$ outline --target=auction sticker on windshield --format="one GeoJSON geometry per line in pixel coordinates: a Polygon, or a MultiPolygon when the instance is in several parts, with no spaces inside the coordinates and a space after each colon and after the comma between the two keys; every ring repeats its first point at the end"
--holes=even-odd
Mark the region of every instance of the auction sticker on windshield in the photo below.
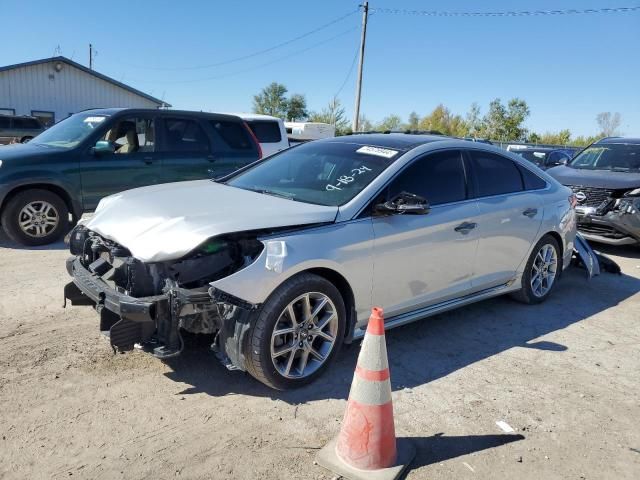
{"type": "Polygon", "coordinates": [[[369,146],[364,146],[355,151],[356,153],[367,154],[382,157],[389,159],[393,157],[398,154],[398,151],[379,147],[369,146]]]}

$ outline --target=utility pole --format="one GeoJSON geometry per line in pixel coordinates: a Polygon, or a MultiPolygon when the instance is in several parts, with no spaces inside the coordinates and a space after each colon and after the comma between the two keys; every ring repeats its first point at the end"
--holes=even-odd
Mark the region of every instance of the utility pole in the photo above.
{"type": "Polygon", "coordinates": [[[369,2],[365,1],[361,7],[363,7],[363,12],[362,29],[360,50],[357,80],[356,86],[355,105],[352,126],[352,130],[355,132],[359,130],[360,103],[361,99],[362,79],[366,38],[366,34],[369,6],[369,2]]]}
{"type": "Polygon", "coordinates": [[[93,62],[93,52],[92,45],[90,42],[89,47],[89,69],[92,70],[93,62]]]}

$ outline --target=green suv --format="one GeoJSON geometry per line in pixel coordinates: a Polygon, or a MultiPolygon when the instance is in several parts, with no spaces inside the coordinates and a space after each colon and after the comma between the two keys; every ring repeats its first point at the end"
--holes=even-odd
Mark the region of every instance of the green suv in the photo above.
{"type": "Polygon", "coordinates": [[[262,155],[259,143],[244,121],[236,116],[187,111],[113,108],[90,110],[75,114],[51,127],[26,144],[0,147],[0,224],[11,239],[23,245],[41,245],[53,242],[65,234],[82,213],[94,210],[100,199],[108,195],[133,188],[164,183],[223,176],[260,159],[262,155]]]}

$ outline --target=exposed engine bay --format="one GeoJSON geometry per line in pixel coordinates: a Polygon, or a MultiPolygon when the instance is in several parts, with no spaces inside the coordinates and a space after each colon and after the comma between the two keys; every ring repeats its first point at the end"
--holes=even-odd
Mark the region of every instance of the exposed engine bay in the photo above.
{"type": "Polygon", "coordinates": [[[156,357],[165,358],[177,355],[183,350],[180,328],[189,332],[216,335],[212,348],[229,368],[243,368],[240,345],[242,335],[237,330],[248,323],[249,312],[257,307],[220,292],[211,291],[209,283],[232,274],[251,264],[262,252],[264,244],[256,238],[260,232],[236,233],[208,240],[182,259],[164,262],[146,263],[134,258],[126,248],[80,225],[70,235],[70,251],[74,255],[67,260],[67,269],[75,279],[65,287],[65,297],[74,305],[92,305],[100,314],[100,330],[109,336],[113,350],[126,351],[137,345],[152,352],[156,357]]]}

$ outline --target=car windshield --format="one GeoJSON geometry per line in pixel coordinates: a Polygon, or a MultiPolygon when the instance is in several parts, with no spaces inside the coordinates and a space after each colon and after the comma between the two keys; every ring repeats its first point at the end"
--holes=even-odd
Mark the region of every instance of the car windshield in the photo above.
{"type": "Polygon", "coordinates": [[[34,138],[30,143],[43,146],[50,147],[68,149],[74,148],[95,130],[108,116],[85,112],[73,115],[58,123],[34,138]]]}
{"type": "Polygon", "coordinates": [[[310,142],[284,151],[256,164],[251,168],[235,176],[226,183],[231,186],[298,201],[328,206],[340,206],[351,200],[396,159],[402,154],[399,150],[346,143],[320,142],[310,142]]]}
{"type": "Polygon", "coordinates": [[[616,144],[602,144],[588,147],[571,161],[570,166],[579,169],[604,170],[636,171],[640,169],[640,145],[616,144]]]}
{"type": "Polygon", "coordinates": [[[512,153],[514,153],[531,162],[537,164],[543,164],[545,159],[549,152],[537,151],[519,151],[517,150],[512,153]]]}

